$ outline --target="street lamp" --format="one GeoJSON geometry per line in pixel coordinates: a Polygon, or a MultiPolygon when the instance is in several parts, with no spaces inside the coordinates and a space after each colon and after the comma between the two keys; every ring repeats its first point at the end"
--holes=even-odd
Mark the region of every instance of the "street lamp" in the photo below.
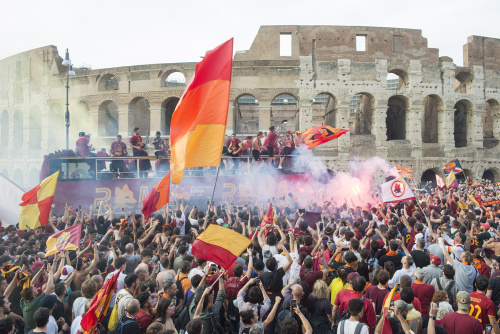
{"type": "Polygon", "coordinates": [[[67,67],[67,72],[66,93],[66,110],[65,115],[66,137],[66,150],[69,150],[69,128],[70,124],[69,103],[69,75],[75,75],[75,73],[72,68],[72,64],[69,55],[68,49],[66,49],[65,59],[61,64],[67,67]]]}

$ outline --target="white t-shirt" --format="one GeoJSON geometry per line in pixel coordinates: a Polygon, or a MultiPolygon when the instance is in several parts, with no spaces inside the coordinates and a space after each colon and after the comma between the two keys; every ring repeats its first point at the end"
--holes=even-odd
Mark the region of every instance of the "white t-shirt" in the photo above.
{"type": "Polygon", "coordinates": [[[72,311],[74,314],[75,318],[85,313],[84,311],[85,307],[85,304],[91,299],[88,299],[84,297],[79,297],[74,301],[72,311]]]}
{"type": "Polygon", "coordinates": [[[71,334],[77,334],[78,330],[80,329],[81,325],[82,316],[77,316],[79,317],[75,317],[75,318],[71,324],[71,334]]]}
{"type": "MultiPolygon", "coordinates": [[[[354,334],[355,332],[356,327],[359,322],[357,321],[354,322],[349,320],[345,320],[344,325],[344,330],[342,333],[341,328],[341,324],[338,325],[337,334],[354,334]]],[[[360,334],[369,334],[369,331],[367,326],[365,325],[363,325],[360,334]]]]}
{"type": "Polygon", "coordinates": [[[49,322],[48,322],[46,330],[46,334],[58,334],[58,326],[56,321],[53,316],[50,316],[49,318],[49,322]]]}
{"type": "MultiPolygon", "coordinates": [[[[278,254],[278,252],[275,246],[270,246],[266,244],[263,248],[262,246],[263,261],[265,265],[268,258],[275,256],[274,255],[278,254]]],[[[265,271],[268,271],[267,266],[265,266],[265,271]]]]}
{"type": "Polygon", "coordinates": [[[193,276],[197,274],[201,276],[202,278],[205,274],[205,271],[204,271],[196,268],[192,268],[194,269],[191,269],[188,275],[188,279],[191,280],[193,276]]]}

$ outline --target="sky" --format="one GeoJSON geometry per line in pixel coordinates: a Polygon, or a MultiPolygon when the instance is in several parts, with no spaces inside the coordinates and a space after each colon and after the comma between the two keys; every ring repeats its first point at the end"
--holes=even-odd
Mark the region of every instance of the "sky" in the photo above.
{"type": "Polygon", "coordinates": [[[94,69],[132,65],[199,61],[202,54],[234,36],[235,50],[248,50],[260,25],[334,25],[391,27],[421,29],[423,36],[427,38],[429,47],[440,49],[440,56],[451,56],[457,65],[462,66],[463,48],[468,36],[475,35],[500,38],[500,26],[498,22],[500,0],[453,1],[443,0],[398,1],[388,0],[361,0],[351,1],[325,0],[321,1],[271,0],[262,1],[216,0],[192,1],[150,0],[101,0],[73,1],[49,0],[45,1],[33,0],[0,0],[0,9],[2,16],[0,23],[0,59],[28,50],[48,45],[56,45],[62,57],[66,48],[70,50],[70,58],[75,66],[89,66],[94,69]]]}

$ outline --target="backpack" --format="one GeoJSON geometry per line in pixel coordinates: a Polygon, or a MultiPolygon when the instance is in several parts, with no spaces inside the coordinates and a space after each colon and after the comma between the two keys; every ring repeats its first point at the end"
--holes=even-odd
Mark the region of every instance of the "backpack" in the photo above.
{"type": "Polygon", "coordinates": [[[187,296],[187,294],[185,294],[182,305],[178,312],[176,312],[175,317],[175,321],[174,321],[176,329],[180,332],[181,330],[185,330],[187,325],[191,319],[190,318],[189,307],[193,299],[195,294],[193,293],[190,298],[186,300],[187,296]]]}
{"type": "Polygon", "coordinates": [[[217,334],[224,334],[225,330],[224,329],[214,315],[212,308],[208,308],[208,311],[212,325],[212,333],[217,334]]]}
{"type": "MultiPolygon", "coordinates": [[[[184,292],[182,284],[182,282],[184,279],[188,279],[188,277],[186,276],[179,280],[180,279],[176,279],[176,284],[177,290],[176,299],[178,300],[182,300],[184,296],[184,292]]],[[[179,273],[177,277],[181,276],[180,275],[179,273]]]]}
{"type": "Polygon", "coordinates": [[[134,322],[136,320],[128,320],[124,322],[120,321],[119,320],[116,326],[115,333],[116,334],[122,334],[123,328],[126,324],[134,322]]]}
{"type": "Polygon", "coordinates": [[[451,280],[446,289],[443,289],[441,285],[440,280],[439,278],[436,279],[436,283],[437,285],[439,290],[447,293],[450,303],[454,310],[456,309],[456,299],[455,295],[451,292],[455,284],[455,281],[451,280]]]}
{"type": "MultiPolygon", "coordinates": [[[[360,334],[364,326],[367,326],[359,321],[355,329],[354,334],[360,334]]],[[[347,320],[342,320],[340,323],[340,334],[345,334],[344,328],[345,322],[347,320]]]]}

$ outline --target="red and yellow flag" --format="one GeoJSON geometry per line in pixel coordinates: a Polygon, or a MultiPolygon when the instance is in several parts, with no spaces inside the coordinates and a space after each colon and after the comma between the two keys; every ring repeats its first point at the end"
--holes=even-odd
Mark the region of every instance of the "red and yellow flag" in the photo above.
{"type": "Polygon", "coordinates": [[[392,334],[392,330],[388,319],[387,318],[391,304],[391,302],[395,294],[396,294],[397,288],[399,284],[396,284],[387,297],[386,297],[383,308],[383,322],[384,320],[382,334],[392,334]]]}
{"type": "Polygon", "coordinates": [[[169,202],[170,186],[170,171],[158,184],[154,186],[150,193],[144,198],[142,212],[145,217],[145,221],[147,221],[152,213],[160,209],[169,202]]]}
{"type": "Polygon", "coordinates": [[[391,165],[396,168],[400,176],[404,178],[408,178],[413,179],[413,175],[412,170],[411,168],[404,167],[397,165],[391,165]]]}
{"type": "Polygon", "coordinates": [[[338,128],[333,128],[329,126],[316,126],[318,127],[309,128],[302,132],[302,137],[309,150],[317,146],[330,141],[341,136],[351,130],[340,129],[338,128]]]}
{"type": "Polygon", "coordinates": [[[97,324],[97,323],[101,323],[107,312],[114,292],[115,292],[117,284],[117,280],[121,272],[121,268],[117,273],[112,276],[102,287],[95,296],[92,302],[87,313],[83,317],[81,321],[81,326],[85,331],[85,333],[93,333],[97,324]]]}
{"type": "Polygon", "coordinates": [[[192,253],[195,257],[205,259],[213,262],[219,265],[225,269],[228,269],[231,265],[246,249],[251,243],[250,239],[241,234],[229,229],[212,223],[204,232],[199,235],[197,239],[193,244],[192,249],[192,253]]]}
{"type": "Polygon", "coordinates": [[[39,185],[27,192],[22,197],[23,203],[19,204],[22,208],[19,217],[19,230],[25,230],[28,228],[33,229],[47,225],[48,220],[54,195],[56,190],[57,182],[59,175],[59,170],[57,172],[44,179],[39,185]]]}
{"type": "MultiPolygon", "coordinates": [[[[261,223],[260,227],[263,228],[268,224],[273,225],[274,221],[273,210],[272,203],[271,203],[263,220],[261,223]]],[[[267,228],[263,235],[267,237],[267,235],[269,232],[270,228],[267,228]]]]}
{"type": "Polygon", "coordinates": [[[453,188],[457,188],[458,186],[458,181],[457,181],[454,173],[449,173],[446,179],[446,186],[448,189],[453,188]]]}
{"type": "Polygon", "coordinates": [[[219,168],[222,152],[222,148],[225,134],[228,111],[232,68],[233,38],[213,49],[207,52],[203,60],[197,64],[195,74],[177,105],[172,117],[170,134],[171,150],[171,158],[170,165],[173,184],[180,184],[186,168],[215,166],[219,168]]]}
{"type": "Polygon", "coordinates": [[[77,250],[79,247],[81,236],[81,224],[77,224],[62,231],[56,233],[52,235],[47,239],[46,244],[48,251],[45,256],[46,257],[53,255],[60,251],[67,250],[77,250]]]}

